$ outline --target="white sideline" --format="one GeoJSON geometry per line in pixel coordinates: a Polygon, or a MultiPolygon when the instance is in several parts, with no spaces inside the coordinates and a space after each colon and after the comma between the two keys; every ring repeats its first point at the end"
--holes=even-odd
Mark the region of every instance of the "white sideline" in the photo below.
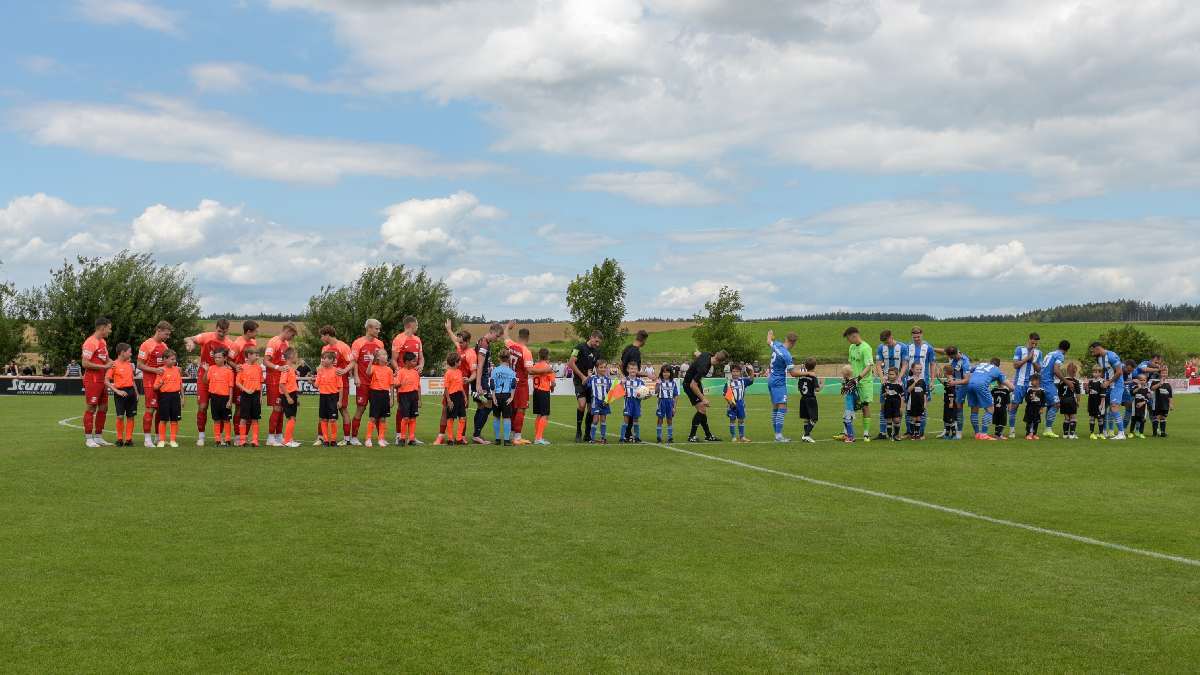
{"type": "MultiPolygon", "coordinates": [[[[1196,567],[1200,567],[1200,560],[1105,541],[1086,536],[990,516],[956,508],[855,486],[842,484],[751,464],[732,459],[653,442],[642,442],[647,445],[686,455],[804,482],[811,484],[897,502],[971,519],[1069,540],[1103,548],[1196,567]]],[[[551,420],[554,425],[570,428],[571,425],[551,420]]]]}

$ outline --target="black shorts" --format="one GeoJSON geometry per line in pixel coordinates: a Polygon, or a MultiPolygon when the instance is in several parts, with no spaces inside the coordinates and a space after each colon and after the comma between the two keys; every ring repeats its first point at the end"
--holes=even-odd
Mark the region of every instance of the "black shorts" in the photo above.
{"type": "Polygon", "coordinates": [[[884,400],[882,408],[883,416],[887,419],[899,418],[901,415],[902,401],[899,399],[890,398],[884,400]]]}
{"type": "Polygon", "coordinates": [[[1156,408],[1153,413],[1154,417],[1159,417],[1166,418],[1170,412],[1170,407],[1166,408],[1156,408]]]}
{"type": "Polygon", "coordinates": [[[919,417],[925,415],[926,409],[924,397],[918,396],[910,399],[907,411],[907,415],[913,417],[919,417]]]}
{"type": "Polygon", "coordinates": [[[550,411],[551,395],[550,391],[534,390],[532,400],[532,408],[535,416],[546,416],[550,415],[550,411]]]}
{"type": "Polygon", "coordinates": [[[210,394],[209,399],[209,407],[211,414],[213,420],[221,422],[228,421],[232,418],[229,405],[229,395],[220,395],[210,394]]]}
{"type": "Polygon", "coordinates": [[[699,405],[703,399],[694,392],[688,383],[684,383],[684,391],[689,401],[694,407],[699,405]]]}
{"type": "Polygon", "coordinates": [[[993,415],[993,424],[996,426],[1006,426],[1008,419],[1008,408],[1005,406],[996,406],[993,415]]]}
{"type": "Polygon", "coordinates": [[[300,398],[300,393],[297,391],[285,395],[281,392],[279,399],[279,403],[282,409],[283,415],[287,418],[293,418],[297,416],[300,398]],[[288,402],[287,396],[290,396],[293,402],[288,402]]]}
{"type": "Polygon", "coordinates": [[[249,393],[243,391],[239,397],[238,413],[241,420],[256,421],[261,419],[261,395],[259,392],[249,393]]]}
{"type": "Polygon", "coordinates": [[[397,397],[397,414],[399,418],[415,418],[419,416],[420,399],[420,395],[419,391],[399,393],[397,397]]]}
{"type": "Polygon", "coordinates": [[[137,415],[138,401],[138,394],[135,387],[121,389],[126,395],[122,397],[114,394],[114,404],[117,417],[133,417],[137,415]]]}
{"type": "Polygon", "coordinates": [[[323,393],[319,395],[319,419],[324,420],[337,420],[339,416],[340,393],[323,393]]]}
{"type": "Polygon", "coordinates": [[[447,399],[447,408],[446,413],[447,419],[458,419],[466,417],[467,406],[467,402],[465,393],[460,391],[449,395],[447,399]]]}
{"type": "Polygon", "coordinates": [[[494,393],[496,401],[493,413],[496,417],[509,419],[513,417],[513,409],[511,403],[511,394],[507,393],[494,393]]]}
{"type": "Polygon", "coordinates": [[[181,392],[163,392],[159,391],[158,406],[159,420],[165,422],[178,422],[181,418],[181,392]]]}
{"type": "Polygon", "coordinates": [[[390,392],[383,390],[369,390],[369,417],[372,419],[382,419],[390,417],[391,407],[390,392]]]}
{"type": "Polygon", "coordinates": [[[577,379],[573,379],[575,393],[576,399],[585,399],[590,404],[592,398],[592,394],[590,388],[585,383],[580,381],[577,379]]]}
{"type": "Polygon", "coordinates": [[[799,402],[799,412],[800,418],[813,422],[818,421],[818,399],[814,397],[810,397],[806,398],[802,397],[799,402]]]}
{"type": "Polygon", "coordinates": [[[1060,401],[1060,412],[1065,415],[1076,415],[1078,412],[1078,400],[1072,400],[1070,401],[1060,401]]]}

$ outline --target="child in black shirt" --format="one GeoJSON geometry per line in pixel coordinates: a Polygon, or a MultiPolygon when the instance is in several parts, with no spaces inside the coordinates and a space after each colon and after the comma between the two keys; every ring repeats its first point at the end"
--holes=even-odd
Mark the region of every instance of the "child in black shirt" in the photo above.
{"type": "Polygon", "coordinates": [[[1041,388],[1039,375],[1035,374],[1029,378],[1029,388],[1026,395],[1024,421],[1026,426],[1026,440],[1039,440],[1038,433],[1045,401],[1045,395],[1041,388]]]}
{"type": "Polygon", "coordinates": [[[1160,372],[1161,379],[1151,386],[1154,401],[1153,410],[1153,436],[1167,438],[1166,425],[1167,417],[1174,406],[1172,385],[1167,381],[1168,369],[1164,365],[1160,372]]]}
{"type": "Polygon", "coordinates": [[[1007,387],[1002,385],[998,385],[991,390],[995,409],[993,416],[993,422],[995,426],[995,438],[1002,439],[1007,437],[1003,433],[1007,424],[1008,411],[1010,406],[1012,391],[1007,387]]]}
{"type": "Polygon", "coordinates": [[[1073,363],[1069,363],[1066,369],[1067,375],[1058,385],[1060,412],[1064,415],[1063,428],[1063,438],[1077,440],[1078,438],[1076,430],[1079,397],[1082,392],[1082,388],[1077,376],[1077,366],[1073,363]]]}
{"type": "Polygon", "coordinates": [[[898,382],[898,369],[890,368],[887,372],[887,380],[882,387],[882,400],[883,412],[886,423],[886,436],[895,442],[900,440],[901,417],[903,404],[903,398],[905,390],[904,386],[898,382]]]}
{"type": "Polygon", "coordinates": [[[926,411],[928,384],[921,376],[919,374],[911,379],[906,391],[907,397],[907,416],[909,437],[913,440],[923,440],[922,430],[926,411]]]}

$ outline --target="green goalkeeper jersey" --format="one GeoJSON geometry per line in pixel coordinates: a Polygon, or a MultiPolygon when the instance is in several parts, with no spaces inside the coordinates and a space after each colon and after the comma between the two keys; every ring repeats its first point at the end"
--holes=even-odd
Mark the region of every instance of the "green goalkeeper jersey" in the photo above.
{"type": "MultiPolygon", "coordinates": [[[[871,347],[865,342],[849,345],[849,364],[852,368],[854,377],[858,377],[863,371],[873,364],[873,356],[871,347]]],[[[862,380],[858,390],[858,399],[861,403],[873,400],[874,386],[874,376],[869,374],[862,380]]]]}

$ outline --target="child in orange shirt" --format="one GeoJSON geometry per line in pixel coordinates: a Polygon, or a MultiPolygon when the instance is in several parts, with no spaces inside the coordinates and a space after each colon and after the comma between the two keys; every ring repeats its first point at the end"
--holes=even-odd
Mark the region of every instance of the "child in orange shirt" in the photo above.
{"type": "Polygon", "coordinates": [[[414,446],[418,444],[415,434],[420,401],[420,375],[416,368],[417,360],[417,354],[408,351],[403,354],[401,367],[395,372],[394,385],[396,393],[396,407],[397,427],[396,444],[414,446]]]}
{"type": "Polygon", "coordinates": [[[155,388],[158,392],[159,412],[159,440],[156,447],[162,448],[168,445],[173,448],[179,447],[176,441],[179,423],[182,415],[182,376],[177,365],[177,356],[174,351],[169,349],[164,352],[162,357],[163,371],[155,380],[155,388]],[[168,425],[170,430],[169,442],[166,441],[168,425]]]}
{"type": "Polygon", "coordinates": [[[365,447],[373,447],[372,435],[377,434],[379,447],[387,447],[386,436],[387,421],[390,416],[393,393],[393,382],[394,374],[390,366],[386,351],[379,348],[375,353],[373,362],[367,367],[367,374],[369,393],[369,420],[365,447]]]}
{"type": "Polygon", "coordinates": [[[132,446],[133,420],[137,413],[138,394],[134,381],[133,365],[131,361],[132,350],[129,344],[119,343],[115,348],[117,358],[113,366],[106,374],[106,383],[114,398],[116,414],[116,429],[117,435],[116,446],[132,446]]]}
{"type": "Polygon", "coordinates": [[[337,421],[339,417],[339,409],[343,384],[343,379],[336,366],[337,353],[333,351],[322,351],[321,356],[321,363],[314,377],[314,381],[319,393],[319,420],[322,444],[327,447],[337,446],[337,421]]]}
{"type": "Polygon", "coordinates": [[[544,433],[549,420],[551,395],[556,383],[555,375],[551,370],[548,362],[549,354],[549,349],[541,348],[538,353],[538,362],[534,364],[533,370],[546,371],[533,377],[533,383],[534,389],[532,403],[533,411],[536,416],[535,429],[536,434],[534,444],[541,445],[550,445],[549,441],[545,440],[544,433]]]}
{"type": "Polygon", "coordinates": [[[460,366],[461,358],[457,352],[450,352],[446,359],[447,370],[444,376],[444,390],[447,401],[446,412],[446,432],[450,437],[444,442],[448,445],[467,445],[465,438],[467,403],[465,389],[464,376],[460,366]]]}
{"type": "Polygon", "coordinates": [[[228,351],[219,347],[212,352],[213,365],[203,371],[209,397],[209,407],[213,419],[217,447],[230,447],[232,438],[230,398],[233,392],[235,373],[227,363],[228,351]]]}
{"type": "Polygon", "coordinates": [[[289,368],[281,372],[278,387],[284,420],[282,447],[300,447],[300,443],[294,439],[294,431],[299,401],[299,395],[298,379],[296,371],[299,364],[298,354],[294,348],[288,347],[283,354],[289,368]]]}
{"type": "Polygon", "coordinates": [[[247,445],[247,431],[249,430],[249,447],[258,447],[259,423],[261,416],[261,393],[263,381],[263,374],[259,359],[259,353],[257,347],[250,347],[244,350],[245,361],[236,376],[236,385],[239,401],[240,427],[238,431],[239,436],[236,445],[241,448],[247,445]]]}

